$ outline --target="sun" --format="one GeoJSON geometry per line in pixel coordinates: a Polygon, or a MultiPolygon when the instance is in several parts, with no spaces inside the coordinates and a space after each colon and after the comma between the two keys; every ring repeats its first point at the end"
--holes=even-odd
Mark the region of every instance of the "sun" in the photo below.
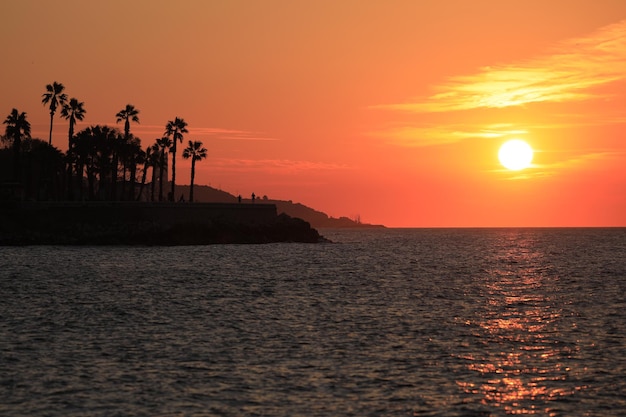
{"type": "Polygon", "coordinates": [[[530,167],[533,157],[533,150],[527,142],[518,139],[514,139],[506,142],[500,147],[498,155],[499,160],[504,167],[510,170],[520,170],[530,167]]]}

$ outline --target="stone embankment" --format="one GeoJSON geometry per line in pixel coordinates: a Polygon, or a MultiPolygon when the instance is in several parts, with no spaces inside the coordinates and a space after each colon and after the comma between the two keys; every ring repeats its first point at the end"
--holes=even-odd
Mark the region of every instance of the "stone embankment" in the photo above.
{"type": "Polygon", "coordinates": [[[226,243],[321,242],[326,240],[304,220],[277,213],[276,206],[272,204],[186,203],[99,202],[2,202],[0,206],[0,245],[36,245],[40,244],[83,245],[190,245],[226,243]]]}

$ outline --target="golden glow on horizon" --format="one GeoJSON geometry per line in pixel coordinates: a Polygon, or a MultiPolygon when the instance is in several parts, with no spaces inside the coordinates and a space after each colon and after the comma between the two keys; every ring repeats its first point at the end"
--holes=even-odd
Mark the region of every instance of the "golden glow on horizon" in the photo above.
{"type": "Polygon", "coordinates": [[[515,171],[524,169],[530,167],[533,157],[533,150],[527,142],[517,139],[506,141],[500,148],[498,155],[499,160],[504,167],[510,170],[514,170],[515,171]]]}
{"type": "MultiPolygon", "coordinates": [[[[614,191],[626,189],[626,143],[622,140],[626,119],[626,1],[553,0],[548,2],[465,2],[457,0],[397,0],[391,8],[386,2],[314,2],[301,0],[278,2],[152,2],[147,0],[94,2],[25,1],[0,3],[0,14],[9,17],[0,28],[0,45],[12,63],[3,67],[0,115],[3,119],[15,108],[27,114],[32,137],[49,139],[50,113],[40,101],[46,85],[56,80],[66,87],[65,93],[85,103],[86,117],[75,125],[76,133],[94,124],[117,127],[115,114],[128,102],[140,110],[141,123],[130,128],[144,150],[162,136],[166,122],[176,116],[187,120],[189,133],[183,140],[202,141],[210,154],[196,169],[195,185],[208,185],[236,195],[267,195],[269,199],[292,200],[337,218],[359,216],[363,222],[398,227],[626,226],[626,195],[614,191]],[[514,138],[527,139],[536,150],[531,167],[511,172],[496,159],[500,144],[514,138]],[[89,52],[84,59],[69,59],[57,51],[58,39],[75,39],[74,48],[89,52]],[[114,22],[125,30],[99,31],[86,16],[96,16],[100,22],[114,22]],[[131,38],[133,48],[119,48],[131,38]]],[[[68,148],[69,122],[56,111],[51,144],[63,152],[68,148]]],[[[177,155],[176,184],[191,183],[191,162],[177,155]]]]}

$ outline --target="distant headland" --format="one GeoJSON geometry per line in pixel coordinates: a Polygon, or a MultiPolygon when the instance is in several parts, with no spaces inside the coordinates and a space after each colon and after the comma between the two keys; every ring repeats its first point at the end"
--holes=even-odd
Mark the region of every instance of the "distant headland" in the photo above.
{"type": "Polygon", "coordinates": [[[32,138],[27,114],[14,108],[3,122],[5,129],[0,141],[0,244],[171,244],[175,245],[218,243],[313,242],[325,241],[313,227],[374,227],[344,217],[337,219],[299,204],[251,196],[247,199],[205,186],[194,186],[196,164],[206,159],[208,151],[199,140],[188,140],[181,157],[191,160],[190,185],[176,187],[176,158],[178,146],[189,132],[184,118],[176,117],[165,123],[162,136],[145,148],[131,130],[131,123],[139,123],[139,109],[129,103],[114,116],[116,123],[123,123],[123,131],[106,125],[91,125],[75,133],[77,123],[86,117],[85,103],[67,96],[64,85],[56,81],[46,86],[40,100],[50,115],[50,128],[48,141],[32,138]],[[53,124],[56,114],[69,121],[67,151],[63,152],[52,145],[53,124]]]}
{"type": "MultiPolygon", "coordinates": [[[[230,203],[253,204],[271,204],[276,206],[278,214],[285,214],[291,217],[302,219],[311,224],[311,226],[318,229],[331,228],[384,228],[384,225],[379,225],[364,223],[357,217],[353,219],[346,217],[333,217],[321,211],[316,210],[303,204],[291,201],[272,199],[265,196],[255,197],[254,202],[251,197],[238,199],[239,197],[222,190],[217,189],[206,185],[196,185],[194,188],[194,201],[208,203],[230,203]]],[[[184,196],[189,194],[189,185],[181,185],[177,187],[184,196]]]]}

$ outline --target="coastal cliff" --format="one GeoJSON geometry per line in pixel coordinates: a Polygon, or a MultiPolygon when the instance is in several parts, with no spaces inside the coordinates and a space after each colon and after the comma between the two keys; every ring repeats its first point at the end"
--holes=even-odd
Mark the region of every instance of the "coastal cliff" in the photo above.
{"type": "Polygon", "coordinates": [[[35,245],[39,244],[88,245],[188,245],[230,243],[302,242],[313,243],[324,241],[323,237],[306,221],[283,214],[278,215],[274,204],[184,203],[94,202],[13,202],[3,204],[0,208],[0,245],[35,245]]]}

